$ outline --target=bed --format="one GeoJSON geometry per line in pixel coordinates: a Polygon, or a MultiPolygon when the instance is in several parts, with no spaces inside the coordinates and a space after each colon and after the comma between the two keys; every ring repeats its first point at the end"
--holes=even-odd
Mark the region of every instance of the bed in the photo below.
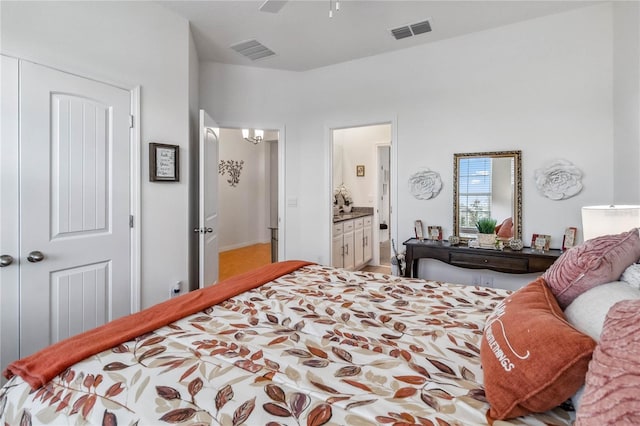
{"type": "MultiPolygon", "coordinates": [[[[480,354],[481,340],[487,318],[510,291],[335,269],[318,265],[288,262],[290,271],[262,284],[256,281],[250,289],[134,337],[108,347],[69,366],[59,365],[60,372],[50,371],[50,364],[61,362],[60,358],[70,358],[86,344],[77,341],[67,345],[68,356],[58,350],[30,358],[36,364],[44,359],[45,376],[26,376],[32,385],[16,374],[25,366],[18,365],[0,392],[0,423],[5,424],[112,424],[321,425],[408,425],[478,425],[492,423],[484,388],[480,354]]],[[[534,425],[570,425],[575,416],[569,403],[543,413],[532,414],[493,424],[534,425]]],[[[147,320],[162,311],[181,310],[178,301],[198,291],[166,302],[161,310],[148,313],[147,320]]],[[[89,333],[84,342],[104,340],[89,333]]],[[[263,270],[252,275],[271,276],[263,270]]],[[[199,293],[214,294],[209,287],[199,293]]]]}

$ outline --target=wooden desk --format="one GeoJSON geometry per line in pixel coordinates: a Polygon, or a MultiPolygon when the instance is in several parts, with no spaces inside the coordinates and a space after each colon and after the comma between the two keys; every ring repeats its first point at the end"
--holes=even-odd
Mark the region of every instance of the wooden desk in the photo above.
{"type": "Polygon", "coordinates": [[[502,251],[476,248],[470,248],[466,246],[452,246],[446,241],[439,242],[428,240],[420,241],[414,237],[402,243],[406,246],[406,264],[405,277],[417,277],[419,259],[424,258],[436,259],[451,265],[463,268],[478,269],[487,269],[500,272],[520,274],[540,272],[544,272],[561,254],[561,250],[554,249],[543,252],[536,251],[529,248],[525,248],[519,252],[506,248],[502,251]]]}

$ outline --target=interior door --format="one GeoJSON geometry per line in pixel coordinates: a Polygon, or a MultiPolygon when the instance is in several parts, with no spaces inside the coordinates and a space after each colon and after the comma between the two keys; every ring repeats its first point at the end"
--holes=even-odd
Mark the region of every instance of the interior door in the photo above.
{"type": "Polygon", "coordinates": [[[199,124],[200,144],[199,173],[199,270],[199,287],[201,288],[215,284],[218,279],[219,266],[218,247],[218,148],[219,142],[218,138],[219,130],[218,126],[204,110],[200,110],[199,124]]]}
{"type": "Polygon", "coordinates": [[[131,307],[129,200],[130,194],[130,93],[122,89],[27,62],[21,61],[20,74],[20,265],[20,357],[26,356],[47,345],[130,313],[131,307]]]}

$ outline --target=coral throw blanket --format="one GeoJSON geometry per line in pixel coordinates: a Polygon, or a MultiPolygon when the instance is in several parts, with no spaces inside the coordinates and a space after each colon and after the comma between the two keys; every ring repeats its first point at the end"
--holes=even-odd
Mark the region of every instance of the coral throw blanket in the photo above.
{"type": "Polygon", "coordinates": [[[86,358],[185,317],[219,303],[241,293],[257,287],[312,263],[301,261],[286,261],[268,265],[228,279],[209,287],[188,293],[184,295],[153,306],[137,313],[117,319],[104,325],[56,343],[34,354],[14,362],[2,373],[7,379],[17,375],[21,377],[34,389],[41,387],[70,366],[86,358]]]}

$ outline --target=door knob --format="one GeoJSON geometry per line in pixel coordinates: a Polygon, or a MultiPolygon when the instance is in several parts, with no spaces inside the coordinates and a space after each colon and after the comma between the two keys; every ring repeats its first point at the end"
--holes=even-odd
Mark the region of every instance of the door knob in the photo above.
{"type": "Polygon", "coordinates": [[[5,267],[11,265],[13,262],[13,257],[9,255],[4,255],[0,256],[0,267],[5,267]]]}
{"type": "Polygon", "coordinates": [[[34,263],[42,261],[44,258],[45,257],[43,253],[39,251],[34,251],[30,252],[27,258],[28,261],[34,263]]]}

